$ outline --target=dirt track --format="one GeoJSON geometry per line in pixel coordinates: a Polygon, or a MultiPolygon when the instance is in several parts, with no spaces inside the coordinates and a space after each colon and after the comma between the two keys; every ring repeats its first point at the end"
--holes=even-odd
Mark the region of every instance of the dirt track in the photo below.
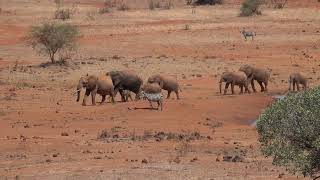
{"type": "Polygon", "coordinates": [[[273,102],[272,95],[284,93],[287,89],[287,80],[290,72],[299,71],[310,77],[311,87],[319,84],[320,54],[320,4],[315,1],[292,1],[287,8],[280,10],[264,7],[262,16],[244,18],[238,17],[239,1],[227,1],[226,5],[211,7],[198,7],[195,14],[191,14],[191,8],[177,5],[174,9],[149,11],[141,8],[101,15],[95,12],[102,2],[85,3],[81,1],[76,7],[76,14],[67,22],[79,26],[82,36],[79,41],[79,47],[68,66],[52,66],[44,68],[38,65],[47,61],[46,57],[38,56],[25,42],[28,28],[36,22],[51,20],[55,5],[48,1],[6,1],[0,3],[2,10],[0,14],[0,91],[0,128],[0,179],[13,178],[18,175],[22,179],[201,179],[274,179],[279,177],[297,179],[283,169],[272,165],[271,160],[263,157],[260,153],[256,130],[252,124],[266,106],[273,102]],[[95,74],[103,73],[114,69],[135,70],[144,80],[152,74],[160,73],[176,77],[182,88],[181,100],[170,99],[165,101],[163,112],[147,109],[148,102],[143,101],[82,107],[73,94],[78,78],[86,73],[95,74]],[[218,93],[218,80],[221,73],[226,70],[238,70],[241,65],[246,63],[269,69],[271,73],[271,82],[268,93],[223,96],[218,93]],[[244,41],[239,31],[244,27],[256,31],[257,35],[254,41],[244,41]],[[105,129],[109,138],[99,139],[99,134],[105,129]],[[191,29],[185,30],[186,24],[191,29]]]}

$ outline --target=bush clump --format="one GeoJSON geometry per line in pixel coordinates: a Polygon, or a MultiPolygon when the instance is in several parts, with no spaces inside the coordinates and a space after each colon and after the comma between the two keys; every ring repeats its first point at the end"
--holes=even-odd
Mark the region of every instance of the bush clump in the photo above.
{"type": "Polygon", "coordinates": [[[291,94],[267,108],[262,114],[257,122],[257,128],[259,135],[259,140],[262,146],[262,152],[267,156],[273,156],[273,164],[286,167],[293,173],[300,172],[305,176],[312,176],[318,174],[320,171],[320,87],[295,94],[291,94]]]}
{"type": "Polygon", "coordinates": [[[28,43],[32,48],[36,50],[41,54],[43,54],[48,55],[52,63],[56,63],[55,58],[56,53],[61,53],[74,50],[75,46],[75,43],[79,33],[77,27],[72,25],[67,24],[45,23],[41,24],[43,25],[37,26],[32,26],[30,32],[29,31],[28,43]]]}
{"type": "Polygon", "coordinates": [[[262,1],[260,0],[245,0],[242,4],[240,11],[240,16],[249,16],[253,15],[257,14],[255,15],[259,15],[261,14],[261,10],[260,12],[259,7],[262,3],[262,1]]]}
{"type": "Polygon", "coordinates": [[[192,4],[199,5],[210,5],[223,4],[223,0],[197,0],[192,4]]]}
{"type": "Polygon", "coordinates": [[[59,19],[64,21],[65,20],[70,19],[72,14],[72,10],[68,9],[57,9],[55,12],[54,17],[55,19],[59,19]]]}

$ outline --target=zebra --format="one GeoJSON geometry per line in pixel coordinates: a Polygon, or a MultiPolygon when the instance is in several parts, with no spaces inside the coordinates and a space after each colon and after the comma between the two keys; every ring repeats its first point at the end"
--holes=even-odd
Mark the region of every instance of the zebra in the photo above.
{"type": "Polygon", "coordinates": [[[152,109],[153,109],[152,101],[153,102],[157,102],[158,106],[157,108],[158,110],[160,106],[162,112],[163,108],[163,97],[162,93],[147,93],[143,91],[141,91],[139,95],[140,99],[148,100],[152,109]]]}
{"type": "Polygon", "coordinates": [[[248,36],[249,38],[251,35],[252,41],[254,38],[255,35],[256,37],[256,33],[252,31],[245,31],[244,29],[239,32],[244,36],[244,37],[246,41],[248,36]]]}

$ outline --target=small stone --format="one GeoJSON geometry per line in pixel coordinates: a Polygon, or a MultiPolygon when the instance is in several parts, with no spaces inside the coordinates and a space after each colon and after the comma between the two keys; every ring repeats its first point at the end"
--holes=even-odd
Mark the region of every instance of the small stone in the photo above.
{"type": "Polygon", "coordinates": [[[141,163],[146,164],[149,162],[145,159],[144,158],[141,162],[141,163]]]}
{"type": "Polygon", "coordinates": [[[178,164],[181,162],[180,158],[178,156],[172,161],[178,164]]]}
{"type": "Polygon", "coordinates": [[[68,136],[70,135],[66,132],[62,132],[61,135],[62,136],[68,136]]]}

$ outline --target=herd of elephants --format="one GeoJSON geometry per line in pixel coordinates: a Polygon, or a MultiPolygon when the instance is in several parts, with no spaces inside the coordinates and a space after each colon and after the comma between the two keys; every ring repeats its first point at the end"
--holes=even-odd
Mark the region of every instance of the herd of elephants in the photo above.
{"type": "MultiPolygon", "coordinates": [[[[170,98],[171,92],[175,92],[177,99],[180,99],[179,94],[181,90],[177,80],[169,77],[156,74],[148,78],[147,83],[143,83],[143,81],[136,73],[129,71],[111,71],[98,76],[92,75],[88,75],[81,77],[77,86],[77,101],[80,101],[80,92],[82,88],[86,89],[82,105],[86,105],[87,98],[91,93],[92,100],[92,104],[95,105],[95,98],[96,94],[102,95],[102,104],[105,100],[107,95],[109,95],[109,99],[113,104],[115,102],[114,98],[119,91],[122,101],[125,102],[132,98],[131,93],[135,93],[135,99],[147,99],[150,103],[151,108],[153,109],[152,102],[156,102],[162,111],[163,97],[161,91],[165,89],[168,93],[166,98],[170,98]]],[[[270,74],[267,70],[254,67],[250,65],[242,65],[238,72],[224,72],[221,76],[219,83],[220,93],[222,93],[222,83],[225,82],[224,94],[226,94],[229,86],[231,85],[231,91],[234,95],[234,85],[239,86],[240,90],[240,93],[250,93],[249,84],[251,84],[252,92],[257,92],[253,81],[257,81],[261,88],[261,92],[268,91],[268,83],[270,78],[270,74]]],[[[307,78],[299,73],[292,73],[289,77],[289,92],[293,86],[293,91],[300,90],[300,83],[303,87],[303,89],[307,89],[307,78]]]]}

